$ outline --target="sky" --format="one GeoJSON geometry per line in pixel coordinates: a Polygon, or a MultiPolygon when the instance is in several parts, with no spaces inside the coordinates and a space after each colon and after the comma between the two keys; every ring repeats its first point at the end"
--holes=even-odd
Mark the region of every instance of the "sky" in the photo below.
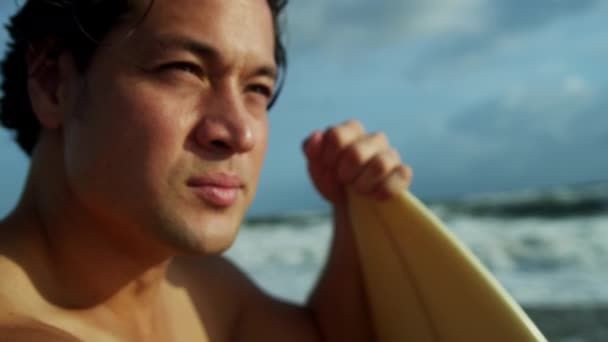
{"type": "MultiPolygon", "coordinates": [[[[422,198],[448,198],[467,194],[515,190],[608,179],[608,95],[608,34],[608,2],[599,0],[316,0],[292,1],[285,19],[289,66],[284,92],[270,114],[270,143],[257,197],[250,211],[254,215],[318,209],[326,207],[309,182],[300,146],[303,139],[314,129],[322,129],[352,118],[358,119],[371,131],[384,131],[415,173],[412,191],[422,198]]],[[[8,132],[0,130],[0,216],[8,212],[18,198],[28,167],[27,159],[14,145],[8,132]]],[[[8,0],[0,2],[0,19],[4,24],[15,6],[8,0]]],[[[5,46],[6,34],[1,32],[0,45],[5,46]]]]}

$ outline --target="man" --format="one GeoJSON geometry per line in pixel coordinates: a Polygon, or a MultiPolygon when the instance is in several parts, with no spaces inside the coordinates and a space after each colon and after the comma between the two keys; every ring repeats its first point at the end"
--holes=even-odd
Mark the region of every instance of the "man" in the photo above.
{"type": "Polygon", "coordinates": [[[18,143],[31,155],[31,168],[23,195],[14,211],[0,223],[0,341],[366,341],[373,340],[346,203],[345,188],[351,186],[361,193],[383,199],[407,187],[412,174],[381,134],[368,134],[356,120],[314,133],[303,143],[310,173],[317,190],[334,206],[335,234],[329,261],[305,308],[273,300],[253,285],[240,271],[219,255],[233,243],[244,214],[253,199],[267,143],[268,127],[267,110],[276,93],[278,69],[283,64],[277,19],[283,4],[269,0],[173,0],[139,1],[72,1],[30,0],[13,22],[12,33],[15,43],[4,64],[3,123],[16,131],[18,143]],[[85,45],[94,46],[88,54],[85,45]]]}

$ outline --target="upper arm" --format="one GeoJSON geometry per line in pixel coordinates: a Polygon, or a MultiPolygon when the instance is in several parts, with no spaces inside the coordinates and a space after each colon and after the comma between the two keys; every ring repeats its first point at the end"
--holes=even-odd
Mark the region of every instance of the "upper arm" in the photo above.
{"type": "Polygon", "coordinates": [[[242,271],[228,260],[221,257],[220,261],[223,271],[224,283],[231,284],[232,289],[231,294],[238,302],[237,315],[233,322],[234,334],[233,341],[256,342],[279,341],[302,342],[314,342],[322,340],[315,317],[310,309],[273,298],[256,284],[242,271]]]}
{"type": "Polygon", "coordinates": [[[236,341],[289,341],[300,342],[322,341],[321,333],[312,312],[307,308],[280,301],[272,297],[255,287],[245,300],[238,323],[236,341]]]}
{"type": "Polygon", "coordinates": [[[322,341],[321,334],[313,312],[307,307],[286,302],[273,297],[261,289],[252,281],[243,274],[245,287],[241,299],[241,307],[236,329],[236,341],[286,341],[301,342],[322,341]]]}
{"type": "Polygon", "coordinates": [[[222,257],[205,257],[204,259],[198,258],[177,258],[179,273],[188,275],[184,277],[172,277],[174,283],[182,285],[189,289],[193,303],[199,310],[200,318],[203,322],[211,340],[252,341],[292,341],[296,342],[320,341],[319,334],[312,314],[308,309],[276,300],[265,293],[234,264],[222,257]]]}

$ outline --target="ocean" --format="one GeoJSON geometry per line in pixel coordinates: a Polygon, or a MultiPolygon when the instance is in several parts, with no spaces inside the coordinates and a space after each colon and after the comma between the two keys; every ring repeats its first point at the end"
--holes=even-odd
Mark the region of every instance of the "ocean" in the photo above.
{"type": "MultiPolygon", "coordinates": [[[[608,341],[608,327],[604,327],[608,314],[608,196],[608,183],[590,183],[539,190],[473,196],[447,201],[431,201],[426,203],[473,252],[512,295],[528,312],[551,341],[608,341]]],[[[330,215],[321,211],[288,215],[251,218],[246,222],[234,246],[227,252],[227,256],[245,270],[251,278],[269,293],[283,299],[299,303],[304,301],[316,280],[327,255],[332,223],[330,215]]]]}

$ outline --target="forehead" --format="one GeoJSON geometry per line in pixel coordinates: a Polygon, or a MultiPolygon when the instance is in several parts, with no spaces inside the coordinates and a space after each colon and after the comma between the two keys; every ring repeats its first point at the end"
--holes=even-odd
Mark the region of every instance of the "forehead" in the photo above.
{"type": "MultiPolygon", "coordinates": [[[[247,56],[258,59],[266,63],[274,63],[274,30],[272,16],[267,0],[154,0],[152,6],[144,19],[137,27],[130,39],[131,43],[149,41],[159,37],[182,37],[189,40],[202,42],[213,47],[227,57],[234,58],[241,56],[247,56]]],[[[149,0],[142,0],[137,2],[137,12],[143,12],[149,0]]]]}

